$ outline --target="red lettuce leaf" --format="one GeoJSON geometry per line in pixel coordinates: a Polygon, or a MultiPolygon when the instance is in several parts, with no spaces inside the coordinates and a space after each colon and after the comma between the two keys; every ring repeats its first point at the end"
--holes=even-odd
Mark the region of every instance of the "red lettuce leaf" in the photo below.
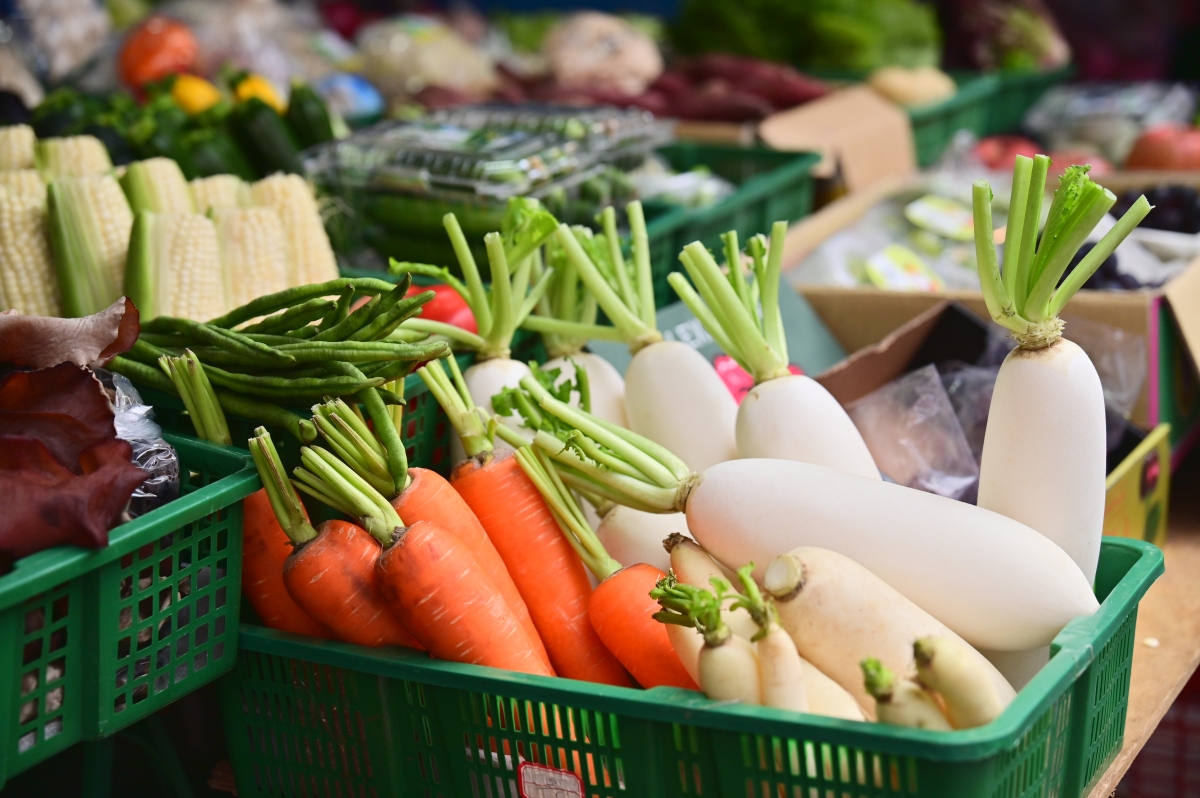
{"type": "Polygon", "coordinates": [[[33,438],[41,442],[59,464],[75,474],[83,473],[79,457],[86,448],[115,438],[113,412],[102,386],[88,369],[69,363],[63,363],[51,368],[11,373],[0,379],[0,436],[11,435],[33,438]]]}
{"type": "Polygon", "coordinates": [[[4,513],[0,515],[0,555],[15,559],[55,546],[67,544],[90,548],[107,546],[109,529],[117,523],[134,489],[145,480],[146,474],[131,462],[132,451],[128,442],[114,438],[83,449],[78,457],[84,474],[79,477],[65,469],[40,441],[28,437],[0,435],[0,495],[6,496],[4,513]]]}
{"type": "Polygon", "coordinates": [[[0,314],[0,362],[24,368],[47,368],[63,363],[97,367],[132,347],[140,332],[139,313],[129,298],[120,298],[105,310],[87,317],[67,319],[22,315],[11,310],[0,314]]]}

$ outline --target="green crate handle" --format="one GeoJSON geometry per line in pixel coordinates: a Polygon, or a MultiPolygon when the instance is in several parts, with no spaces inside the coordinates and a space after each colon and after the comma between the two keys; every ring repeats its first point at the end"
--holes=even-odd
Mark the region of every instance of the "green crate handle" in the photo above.
{"type": "Polygon", "coordinates": [[[1036,718],[1046,711],[1092,664],[1097,646],[1104,644],[1134,609],[1148,588],[1163,571],[1163,553],[1152,544],[1132,539],[1105,538],[1102,545],[1109,557],[1134,562],[1108,593],[1095,615],[1073,620],[1056,638],[1057,653],[996,721],[984,727],[956,732],[950,740],[940,733],[814,716],[797,717],[795,713],[763,707],[718,705],[694,691],[662,687],[644,691],[504,671],[480,666],[432,660],[424,653],[398,648],[374,650],[334,641],[320,641],[242,623],[239,648],[368,674],[487,694],[500,693],[524,700],[558,704],[651,721],[742,733],[806,739],[870,750],[880,754],[908,756],[943,762],[970,762],[986,758],[1015,744],[1036,718]]]}
{"type": "Polygon", "coordinates": [[[158,534],[175,529],[246,497],[262,486],[250,456],[245,452],[189,437],[164,432],[164,438],[175,447],[186,446],[194,456],[221,463],[231,474],[221,479],[218,484],[183,496],[138,518],[116,527],[110,532],[108,545],[98,549],[63,546],[47,549],[16,561],[13,571],[0,578],[0,610],[16,605],[45,590],[47,586],[64,582],[90,572],[135,550],[146,542],[148,530],[154,529],[158,534]]]}

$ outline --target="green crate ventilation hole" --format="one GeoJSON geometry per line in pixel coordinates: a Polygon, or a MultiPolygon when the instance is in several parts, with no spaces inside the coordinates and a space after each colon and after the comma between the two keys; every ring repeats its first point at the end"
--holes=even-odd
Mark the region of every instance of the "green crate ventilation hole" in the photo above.
{"type": "Polygon", "coordinates": [[[79,702],[77,678],[67,679],[68,675],[77,677],[76,659],[80,656],[78,613],[71,615],[71,606],[80,607],[77,585],[68,582],[29,600],[21,607],[19,621],[24,624],[21,644],[13,654],[19,656],[20,694],[7,739],[16,741],[14,754],[23,755],[37,747],[50,742],[64,731],[64,716],[75,707],[67,705],[68,698],[74,702],[79,702]]]}

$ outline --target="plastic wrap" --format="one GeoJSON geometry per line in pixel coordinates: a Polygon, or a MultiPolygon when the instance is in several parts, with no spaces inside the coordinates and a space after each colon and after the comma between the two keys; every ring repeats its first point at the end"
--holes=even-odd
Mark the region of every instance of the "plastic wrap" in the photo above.
{"type": "Polygon", "coordinates": [[[143,403],[137,391],[124,375],[112,373],[103,381],[111,383],[113,395],[114,423],[118,437],[129,442],[133,450],[133,462],[150,475],[132,494],[128,512],[131,517],[138,517],[178,497],[180,490],[180,466],[178,456],[173,447],[162,438],[162,429],[153,419],[154,412],[152,407],[143,403]]]}
{"type": "Polygon", "coordinates": [[[951,498],[971,500],[978,481],[978,465],[935,366],[930,365],[904,375],[849,405],[847,409],[881,471],[893,482],[951,498]]]}

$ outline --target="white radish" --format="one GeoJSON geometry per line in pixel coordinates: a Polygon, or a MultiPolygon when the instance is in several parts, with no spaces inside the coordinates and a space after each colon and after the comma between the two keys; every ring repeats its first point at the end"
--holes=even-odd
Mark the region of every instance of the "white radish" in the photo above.
{"type": "MultiPolygon", "coordinates": [[[[669,566],[679,582],[713,592],[711,579],[717,578],[728,581],[728,576],[718,563],[695,541],[683,534],[676,533],[668,536],[660,545],[669,553],[669,566]]],[[[749,640],[758,633],[759,627],[745,610],[723,605],[721,609],[722,619],[737,635],[749,640]]],[[[736,590],[736,584],[731,582],[731,589],[736,590]]]]}
{"type": "Polygon", "coordinates": [[[833,551],[816,548],[798,548],[771,561],[763,578],[764,589],[774,598],[780,625],[791,635],[800,653],[852,694],[867,712],[872,708],[871,698],[864,689],[859,666],[864,658],[876,657],[894,671],[905,671],[912,660],[912,641],[925,637],[947,637],[958,641],[971,654],[978,667],[985,670],[993,681],[997,693],[1007,703],[1016,695],[1000,673],[987,661],[942,624],[858,563],[833,551]]]}
{"type": "Polygon", "coordinates": [[[615,504],[602,517],[596,530],[597,536],[610,555],[619,562],[628,564],[647,563],[665,572],[671,567],[670,558],[663,545],[663,539],[675,534],[688,536],[686,517],[681,513],[649,513],[615,504]]]}
{"type": "Polygon", "coordinates": [[[755,638],[763,705],[798,712],[809,712],[809,705],[802,659],[791,636],[780,626],[777,612],[771,602],[763,596],[758,586],[749,575],[753,567],[750,563],[737,570],[736,576],[744,594],[735,601],[735,606],[745,609],[759,629],[755,638]]]}
{"type": "Polygon", "coordinates": [[[813,463],[874,479],[880,479],[880,473],[861,435],[843,408],[824,387],[807,376],[789,375],[757,384],[746,396],[739,407],[736,426],[738,455],[744,458],[771,458],[813,463]]]}
{"type": "Polygon", "coordinates": [[[738,410],[736,402],[708,360],[689,345],[676,341],[659,341],[641,349],[634,355],[625,375],[628,428],[674,452],[692,470],[701,471],[717,463],[737,458],[735,427],[738,410]]]}
{"type": "Polygon", "coordinates": [[[868,658],[860,664],[865,684],[864,690],[875,698],[875,714],[879,722],[891,725],[940,731],[949,731],[953,728],[933,697],[916,682],[906,678],[897,678],[893,671],[874,659],[868,658]]]}
{"type": "Polygon", "coordinates": [[[671,623],[665,623],[666,631],[673,648],[688,674],[696,684],[700,685],[699,666],[699,655],[704,646],[704,638],[701,632],[692,627],[671,623]]]}
{"type": "Polygon", "coordinates": [[[727,636],[722,639],[707,639],[698,656],[698,684],[707,697],[720,701],[734,701],[752,705],[762,704],[762,695],[757,656],[752,644],[729,631],[727,627],[723,627],[727,636]]]}
{"type": "MultiPolygon", "coordinates": [[[[463,372],[464,381],[475,405],[486,413],[488,418],[493,417],[492,398],[504,389],[518,387],[521,379],[532,374],[529,366],[522,362],[506,358],[494,358],[475,363],[463,372]]],[[[526,440],[532,440],[533,431],[523,426],[521,417],[515,413],[498,418],[499,421],[526,440]]],[[[466,457],[458,436],[452,436],[452,462],[460,462],[466,457]]],[[[495,449],[498,453],[512,450],[511,446],[498,439],[495,443],[495,449]]]]}
{"type": "Polygon", "coordinates": [[[1103,393],[1094,365],[1079,347],[1061,337],[1064,324],[1058,316],[1070,299],[1152,208],[1141,196],[1064,278],[1064,274],[1090,233],[1117,201],[1114,194],[1089,180],[1086,167],[1072,166],[1064,171],[1039,239],[1038,226],[1050,158],[1040,154],[1033,159],[1018,155],[1015,161],[1002,272],[995,248],[991,211],[992,191],[987,181],[976,181],[973,187],[975,245],[982,292],[991,318],[1011,331],[1018,345],[1002,364],[993,393],[981,461],[978,504],[1026,524],[1056,543],[1075,561],[1089,584],[1094,580],[1099,555],[1105,499],[1106,431],[1103,393]]]}
{"type": "MultiPolygon", "coordinates": [[[[827,390],[809,377],[790,374],[787,343],[778,306],[781,261],[787,225],[778,221],[772,228],[769,248],[761,235],[751,239],[749,247],[755,280],[752,286],[743,274],[745,266],[735,231],[723,235],[728,272],[727,277],[704,246],[697,242],[685,246],[681,259],[693,283],[676,273],[669,276],[670,284],[722,348],[754,378],[755,385],[738,408],[735,427],[737,454],[743,458],[774,458],[813,463],[880,480],[879,471],[859,431],[844,410],[827,390]]],[[[695,464],[665,441],[660,441],[698,472],[713,463],[695,464]]]]}
{"type": "Polygon", "coordinates": [[[1058,544],[1079,566],[1090,584],[1095,578],[1104,521],[1107,437],[1103,391],[1096,369],[1084,351],[1074,343],[1061,337],[1056,343],[1042,349],[1014,349],[1003,362],[995,384],[983,446],[979,480],[978,505],[1027,524],[1058,544]]]}
{"type": "Polygon", "coordinates": [[[711,467],[691,489],[685,501],[689,529],[696,541],[721,563],[755,561],[762,569],[774,556],[804,545],[831,549],[855,560],[973,645],[997,650],[1019,650],[1047,644],[1073,618],[1094,613],[1099,603],[1077,566],[1061,549],[1033,530],[1002,515],[932,494],[805,463],[771,460],[738,460],[711,467]]]}
{"type": "Polygon", "coordinates": [[[984,725],[999,717],[1008,702],[1002,701],[998,693],[989,668],[982,667],[976,652],[960,640],[947,637],[928,637],[917,640],[912,647],[920,682],[937,693],[942,699],[946,715],[955,729],[967,729],[984,725]]]}
{"type": "Polygon", "coordinates": [[[860,721],[866,719],[863,710],[853,696],[844,688],[807,660],[801,657],[801,662],[810,714],[860,721]]]}
{"type": "Polygon", "coordinates": [[[1020,692],[1050,660],[1050,646],[1041,646],[1036,648],[1022,651],[994,651],[981,649],[980,651],[1005,677],[1014,688],[1020,692]]]}
{"type": "MultiPolygon", "coordinates": [[[[543,370],[559,369],[561,373],[555,386],[565,382],[576,381],[576,365],[586,370],[590,396],[591,413],[599,418],[623,427],[628,427],[625,406],[625,381],[613,365],[603,357],[589,352],[578,351],[568,356],[553,358],[542,365],[543,370]]],[[[572,394],[572,405],[578,405],[578,396],[572,394]]]]}

